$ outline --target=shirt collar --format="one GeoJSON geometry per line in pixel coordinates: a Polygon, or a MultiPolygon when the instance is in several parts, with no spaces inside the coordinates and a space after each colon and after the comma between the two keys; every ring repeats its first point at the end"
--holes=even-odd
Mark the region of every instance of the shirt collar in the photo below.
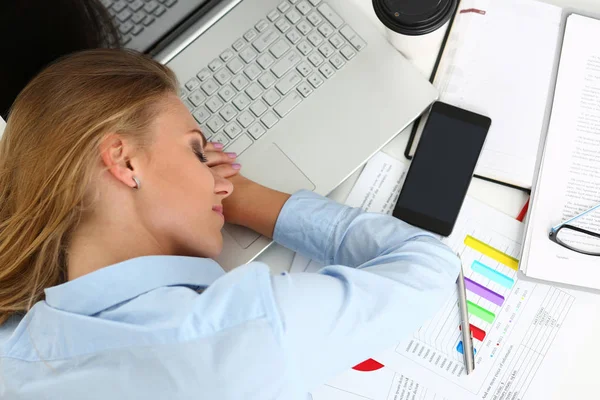
{"type": "Polygon", "coordinates": [[[69,312],[86,315],[92,315],[157,288],[165,286],[188,286],[207,287],[226,273],[221,266],[212,259],[177,256],[146,256],[129,260],[103,268],[63,284],[45,289],[46,303],[51,307],[69,312]]]}

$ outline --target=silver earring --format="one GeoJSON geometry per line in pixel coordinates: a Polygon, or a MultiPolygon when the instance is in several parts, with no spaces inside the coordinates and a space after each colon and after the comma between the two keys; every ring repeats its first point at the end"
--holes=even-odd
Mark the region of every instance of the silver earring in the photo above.
{"type": "Polygon", "coordinates": [[[133,176],[132,178],[134,181],[136,185],[134,188],[136,189],[140,189],[141,185],[140,181],[137,177],[133,176]]]}

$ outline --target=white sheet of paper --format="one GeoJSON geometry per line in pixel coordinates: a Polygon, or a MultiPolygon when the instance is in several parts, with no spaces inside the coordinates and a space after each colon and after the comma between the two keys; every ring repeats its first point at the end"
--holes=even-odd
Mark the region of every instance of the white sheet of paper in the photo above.
{"type": "MultiPolygon", "coordinates": [[[[392,213],[408,168],[406,164],[380,151],[368,161],[345,203],[348,206],[361,208],[369,212],[383,213],[390,214],[392,213]]],[[[315,272],[322,268],[322,265],[297,253],[294,258],[290,270],[291,273],[303,272],[315,272]]]]}
{"type": "MultiPolygon", "coordinates": [[[[477,9],[486,13],[470,12],[458,14],[433,85],[440,89],[440,100],[490,117],[492,124],[475,172],[479,175],[528,188],[532,186],[536,163],[536,157],[543,128],[559,34],[562,10],[558,7],[537,1],[509,0],[461,0],[460,10],[477,9]]],[[[419,126],[422,131],[426,117],[419,126]]],[[[412,150],[416,150],[417,138],[412,150]]]]}
{"type": "Polygon", "coordinates": [[[470,313],[470,323],[487,332],[482,341],[475,339],[476,363],[474,374],[467,376],[464,370],[463,355],[456,350],[461,338],[456,292],[452,294],[436,315],[411,336],[402,341],[394,348],[372,357],[385,367],[371,372],[347,371],[312,393],[314,400],[349,400],[357,398],[376,400],[441,399],[463,400],[540,399],[593,398],[600,389],[600,381],[594,377],[600,353],[596,338],[600,332],[600,319],[594,317],[600,304],[600,296],[564,289],[520,279],[515,270],[487,256],[465,243],[465,237],[471,236],[498,249],[511,257],[518,258],[523,234],[523,224],[471,198],[466,198],[453,234],[444,241],[461,256],[465,277],[494,292],[496,301],[468,290],[468,301],[488,311],[483,319],[470,313]],[[493,276],[504,277],[491,279],[477,270],[478,263],[485,265],[493,276]]]}
{"type": "MultiPolygon", "coordinates": [[[[540,176],[535,189],[521,269],[529,276],[541,279],[600,289],[600,270],[598,257],[586,256],[557,245],[547,238],[552,227],[600,203],[600,95],[600,47],[589,44],[583,45],[592,37],[600,36],[600,21],[572,14],[568,19],[551,120],[545,146],[540,176]]],[[[600,233],[600,210],[577,221],[576,225],[600,233]]]]}

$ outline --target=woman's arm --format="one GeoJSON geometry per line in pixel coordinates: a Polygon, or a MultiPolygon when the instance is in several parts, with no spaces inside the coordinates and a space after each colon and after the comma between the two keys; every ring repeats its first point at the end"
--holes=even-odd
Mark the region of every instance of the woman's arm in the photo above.
{"type": "Polygon", "coordinates": [[[238,175],[230,178],[234,186],[233,193],[223,201],[225,217],[227,222],[247,227],[267,237],[272,238],[276,222],[281,210],[286,202],[290,197],[290,195],[260,185],[242,176],[238,175]]]}
{"type": "Polygon", "coordinates": [[[277,329],[294,378],[303,389],[309,390],[358,363],[394,345],[401,339],[411,334],[438,310],[455,289],[455,282],[460,263],[455,254],[432,235],[387,215],[370,213],[344,206],[309,192],[301,192],[294,195],[281,210],[274,235],[275,241],[328,265],[317,274],[285,274],[271,277],[273,307],[278,311],[280,324],[277,329]]]}

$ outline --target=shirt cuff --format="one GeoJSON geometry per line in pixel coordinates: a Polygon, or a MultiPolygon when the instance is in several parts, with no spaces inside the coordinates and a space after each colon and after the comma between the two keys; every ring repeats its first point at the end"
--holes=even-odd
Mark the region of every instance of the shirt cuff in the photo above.
{"type": "Polygon", "coordinates": [[[317,261],[324,262],[332,244],[331,235],[339,221],[350,208],[310,191],[302,190],[291,196],[285,204],[280,213],[274,231],[274,241],[292,250],[317,261]]]}

